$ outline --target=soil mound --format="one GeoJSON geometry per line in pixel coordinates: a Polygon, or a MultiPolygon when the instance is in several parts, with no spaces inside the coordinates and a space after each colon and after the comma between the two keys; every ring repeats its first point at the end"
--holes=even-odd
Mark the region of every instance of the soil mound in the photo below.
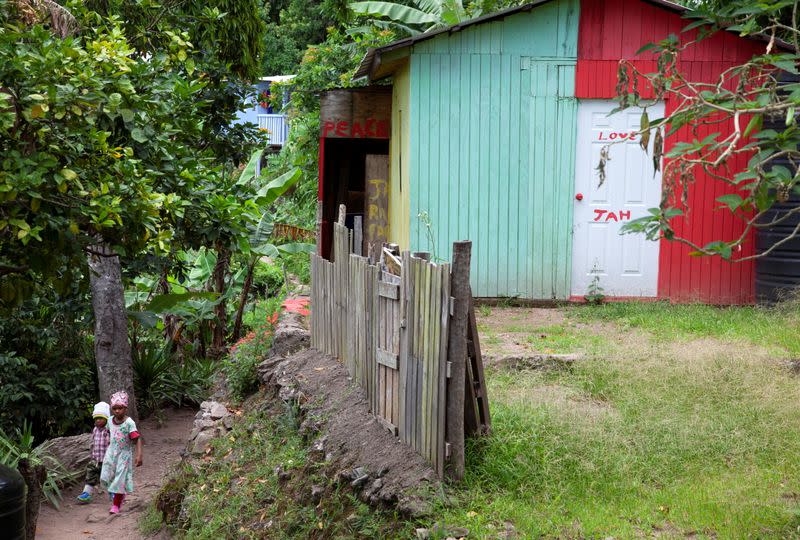
{"type": "MultiPolygon", "coordinates": [[[[259,377],[266,387],[268,399],[298,403],[304,418],[300,433],[309,440],[313,452],[319,455],[331,467],[338,469],[337,481],[349,483],[363,501],[376,505],[393,506],[406,515],[419,516],[428,513],[431,496],[441,491],[441,485],[433,469],[424,459],[383,427],[370,412],[365,394],[351,379],[345,367],[334,358],[313,349],[305,349],[287,356],[272,356],[259,365],[259,377]]],[[[307,345],[308,341],[298,335],[298,314],[287,313],[278,324],[291,326],[294,345],[307,345]]],[[[280,343],[281,329],[277,329],[273,351],[296,349],[280,343]]]]}

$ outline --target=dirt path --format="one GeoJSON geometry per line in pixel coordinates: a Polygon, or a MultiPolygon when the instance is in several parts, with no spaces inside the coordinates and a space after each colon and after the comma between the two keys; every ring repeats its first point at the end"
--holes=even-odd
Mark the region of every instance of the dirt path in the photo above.
{"type": "Polygon", "coordinates": [[[74,497],[80,494],[83,484],[77,485],[63,492],[63,500],[59,511],[48,505],[43,505],[37,525],[36,540],[64,540],[79,539],[86,540],[97,539],[130,540],[143,538],[137,528],[137,521],[161,485],[168,469],[178,461],[192,427],[195,411],[185,410],[168,410],[164,423],[159,427],[153,418],[143,421],[140,426],[144,439],[143,466],[136,469],[134,477],[136,491],[127,498],[120,514],[115,516],[108,515],[107,495],[96,496],[94,501],[87,505],[79,505],[74,497]]]}

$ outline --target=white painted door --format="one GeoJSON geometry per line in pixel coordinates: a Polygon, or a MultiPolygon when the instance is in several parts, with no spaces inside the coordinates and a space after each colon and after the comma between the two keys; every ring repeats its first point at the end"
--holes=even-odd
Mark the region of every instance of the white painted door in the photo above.
{"type": "MultiPolygon", "coordinates": [[[[605,296],[652,297],[657,295],[659,242],[649,241],[641,234],[619,235],[623,223],[646,215],[648,210],[659,205],[661,193],[661,174],[654,175],[651,152],[645,153],[640,147],[640,138],[631,134],[639,129],[642,109],[633,108],[608,116],[618,103],[610,100],[581,100],[578,106],[578,136],[574,208],[572,282],[572,296],[585,296],[595,278],[605,296]],[[606,167],[606,181],[599,187],[598,165],[602,148],[612,142],[606,167]]],[[[652,119],[664,117],[663,102],[648,108],[648,116],[652,119]]]]}

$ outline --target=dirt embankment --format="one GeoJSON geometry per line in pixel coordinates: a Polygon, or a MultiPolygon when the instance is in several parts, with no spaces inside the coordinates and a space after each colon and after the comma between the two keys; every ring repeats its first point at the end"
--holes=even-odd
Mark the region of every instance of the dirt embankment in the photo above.
{"type": "Polygon", "coordinates": [[[363,501],[379,506],[394,507],[405,515],[420,516],[428,513],[431,497],[441,492],[441,485],[434,471],[424,459],[383,427],[369,411],[368,402],[363,391],[352,382],[345,367],[334,358],[307,348],[293,354],[287,354],[308,345],[308,333],[302,326],[306,323],[299,316],[289,313],[282,319],[270,357],[259,366],[259,376],[271,399],[297,403],[304,417],[300,430],[309,442],[312,452],[330,468],[337,470],[336,481],[349,483],[363,501]]]}

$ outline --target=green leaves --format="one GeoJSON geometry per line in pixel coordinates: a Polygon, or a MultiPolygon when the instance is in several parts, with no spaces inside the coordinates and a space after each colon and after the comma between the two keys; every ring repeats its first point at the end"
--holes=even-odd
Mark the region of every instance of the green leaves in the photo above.
{"type": "Polygon", "coordinates": [[[435,14],[426,12],[409,6],[376,0],[355,2],[349,4],[349,8],[357,15],[383,16],[397,22],[408,25],[431,25],[437,22],[439,19],[435,14]]]}
{"type": "Polygon", "coordinates": [[[239,178],[236,185],[244,185],[248,184],[254,180],[257,166],[263,155],[263,149],[258,149],[254,151],[239,178]]]}
{"type": "Polygon", "coordinates": [[[736,194],[727,194],[716,198],[716,200],[721,203],[727,207],[732,211],[735,211],[742,207],[744,201],[740,195],[736,194]]]}
{"type": "Polygon", "coordinates": [[[212,300],[216,299],[219,295],[213,292],[195,292],[163,294],[154,296],[147,306],[145,306],[145,310],[155,313],[159,313],[166,312],[183,302],[193,299],[199,299],[212,300]]]}
{"type": "Polygon", "coordinates": [[[268,207],[274,202],[298,181],[301,177],[301,170],[296,167],[276,178],[258,190],[257,194],[256,203],[262,207],[268,207]]]}

